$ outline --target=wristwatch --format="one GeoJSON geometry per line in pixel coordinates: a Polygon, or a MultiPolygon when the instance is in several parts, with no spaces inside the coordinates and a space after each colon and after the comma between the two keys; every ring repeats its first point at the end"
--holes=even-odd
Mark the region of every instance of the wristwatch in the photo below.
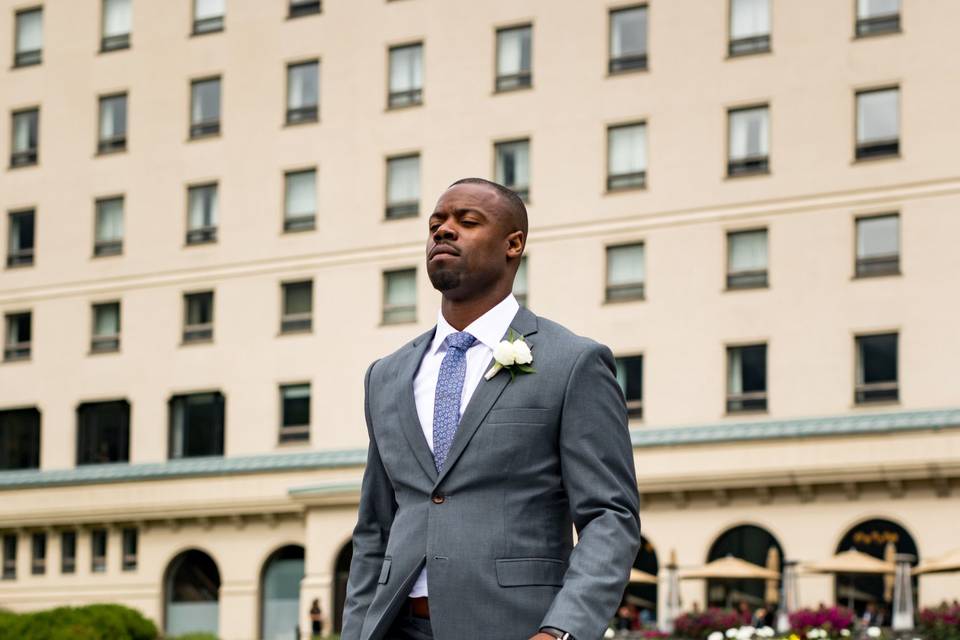
{"type": "Polygon", "coordinates": [[[551,627],[542,627],[539,631],[550,635],[560,640],[574,640],[573,636],[568,632],[563,631],[559,629],[551,627]]]}

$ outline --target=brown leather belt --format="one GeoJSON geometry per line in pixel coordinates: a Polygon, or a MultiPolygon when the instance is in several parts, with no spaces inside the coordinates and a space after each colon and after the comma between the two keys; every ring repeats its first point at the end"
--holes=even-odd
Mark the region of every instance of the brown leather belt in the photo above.
{"type": "Polygon", "coordinates": [[[410,615],[416,617],[428,619],[430,618],[430,614],[428,601],[428,597],[411,597],[407,599],[406,612],[410,615]]]}

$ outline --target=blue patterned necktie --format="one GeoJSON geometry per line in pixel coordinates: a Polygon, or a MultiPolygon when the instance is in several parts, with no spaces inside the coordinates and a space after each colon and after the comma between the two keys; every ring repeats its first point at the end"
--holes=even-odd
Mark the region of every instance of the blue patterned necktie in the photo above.
{"type": "Polygon", "coordinates": [[[456,332],[447,336],[444,342],[448,348],[441,363],[436,387],[433,422],[433,450],[435,463],[438,473],[442,471],[444,463],[451,447],[460,420],[460,404],[466,369],[466,351],[477,341],[474,336],[466,332],[456,332]]]}

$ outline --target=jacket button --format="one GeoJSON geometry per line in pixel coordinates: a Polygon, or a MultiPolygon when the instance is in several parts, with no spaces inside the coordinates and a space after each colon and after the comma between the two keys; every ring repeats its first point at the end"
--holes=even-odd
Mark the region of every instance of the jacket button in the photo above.
{"type": "Polygon", "coordinates": [[[445,497],[441,494],[436,494],[431,497],[433,504],[443,504],[445,500],[445,497]]]}

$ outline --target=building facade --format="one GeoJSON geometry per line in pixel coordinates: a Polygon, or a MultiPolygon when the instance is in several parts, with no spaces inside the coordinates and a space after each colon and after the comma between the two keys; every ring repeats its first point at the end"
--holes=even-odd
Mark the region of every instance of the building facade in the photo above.
{"type": "MultiPolygon", "coordinates": [[[[954,157],[960,57],[952,30],[960,10],[951,0],[650,0],[646,2],[191,0],[1,0],[0,35],[12,60],[0,66],[0,196],[5,260],[0,282],[5,352],[0,367],[0,607],[18,610],[106,601],[135,605],[170,633],[209,628],[225,639],[287,638],[309,629],[309,605],[317,598],[329,629],[337,629],[366,445],[361,378],[369,363],[434,325],[439,301],[423,270],[426,217],[445,186],[468,175],[494,178],[526,197],[532,226],[516,295],[534,311],[611,346],[628,401],[646,543],[636,566],[655,574],[674,556],[682,568],[729,554],[771,566],[819,560],[852,546],[881,557],[892,551],[926,559],[951,551],[960,536],[960,339],[956,330],[960,284],[960,181],[954,157]]],[[[800,603],[884,601],[884,580],[800,575],[800,603]]],[[[775,600],[763,585],[690,580],[681,586],[685,606],[775,600]]],[[[921,577],[921,605],[960,595],[957,576],[921,577]]],[[[655,614],[667,590],[652,585],[631,587],[630,599],[655,614]]]]}

